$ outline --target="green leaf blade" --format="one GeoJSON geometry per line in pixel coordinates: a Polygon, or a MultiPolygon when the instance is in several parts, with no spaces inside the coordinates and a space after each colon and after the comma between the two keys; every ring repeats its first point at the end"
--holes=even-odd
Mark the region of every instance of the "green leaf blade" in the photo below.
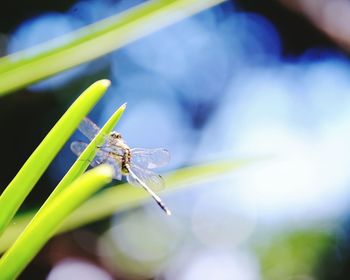
{"type": "Polygon", "coordinates": [[[66,189],[61,193],[46,207],[45,211],[41,211],[31,222],[26,228],[14,244],[3,256],[0,260],[0,271],[1,279],[15,279],[54,233],[60,223],[76,208],[91,195],[106,184],[110,182],[113,176],[113,168],[107,165],[102,165],[84,174],[76,180],[66,189]]]}
{"type": "MultiPolygon", "coordinates": [[[[163,0],[159,1],[150,1],[126,12],[101,21],[65,36],[71,36],[75,38],[67,43],[33,56],[28,57],[24,51],[0,59],[0,96],[66,70],[104,55],[124,46],[140,38],[201,11],[205,9],[226,1],[227,0],[163,0]]],[[[45,46],[51,44],[51,42],[40,44],[39,48],[45,49],[45,46]]]]}
{"type": "Polygon", "coordinates": [[[121,105],[117,111],[113,114],[95,137],[88,145],[82,153],[77,159],[56,187],[42,207],[43,210],[46,204],[50,203],[53,199],[86,170],[90,163],[93,159],[96,153],[96,147],[101,144],[104,140],[104,136],[109,134],[117,124],[123,113],[126,107],[126,104],[121,105]]]}
{"type": "Polygon", "coordinates": [[[20,170],[1,195],[0,198],[0,236],[26,197],[47,168],[56,155],[76,129],[81,121],[104,94],[111,83],[107,80],[100,80],[92,85],[82,93],[59,120],[28,159],[20,170]]]}
{"type": "MultiPolygon", "coordinates": [[[[64,232],[102,219],[119,212],[136,207],[150,198],[149,195],[139,188],[132,187],[127,184],[123,184],[116,187],[112,187],[104,190],[88,200],[69,216],[60,227],[57,232],[64,232]]],[[[186,188],[190,185],[213,180],[219,176],[223,176],[238,169],[254,163],[259,159],[244,159],[242,160],[220,161],[183,168],[171,173],[165,177],[167,186],[166,190],[169,191],[177,190],[181,188],[186,188]]],[[[16,238],[30,221],[35,213],[28,213],[15,218],[14,223],[6,231],[0,240],[0,253],[4,251],[13,243],[16,238]]]]}

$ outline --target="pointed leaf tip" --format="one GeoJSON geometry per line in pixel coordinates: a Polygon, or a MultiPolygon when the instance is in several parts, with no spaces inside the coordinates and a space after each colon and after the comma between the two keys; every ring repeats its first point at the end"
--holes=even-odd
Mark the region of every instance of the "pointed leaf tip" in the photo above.
{"type": "Polygon", "coordinates": [[[99,83],[107,88],[108,87],[111,85],[111,81],[107,79],[103,79],[98,81],[99,83]]]}

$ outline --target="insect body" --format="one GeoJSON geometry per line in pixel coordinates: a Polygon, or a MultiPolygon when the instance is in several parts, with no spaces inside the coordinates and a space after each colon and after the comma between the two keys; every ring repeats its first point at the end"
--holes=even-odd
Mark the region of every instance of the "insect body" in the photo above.
{"type": "MultiPolygon", "coordinates": [[[[164,149],[145,149],[137,148],[131,149],[124,141],[121,135],[114,131],[105,136],[104,143],[97,147],[96,155],[90,164],[92,166],[96,166],[103,163],[107,163],[113,167],[115,172],[114,179],[121,180],[124,175],[128,182],[133,185],[140,186],[146,190],[163,210],[169,215],[171,214],[170,210],[165,206],[155,191],[163,188],[164,184],[162,177],[151,170],[162,166],[169,162],[170,157],[169,152],[164,149]]],[[[98,126],[86,117],[79,126],[79,129],[91,142],[100,130],[98,126]]],[[[71,149],[78,157],[83,151],[87,147],[87,143],[76,141],[71,144],[71,149]]]]}

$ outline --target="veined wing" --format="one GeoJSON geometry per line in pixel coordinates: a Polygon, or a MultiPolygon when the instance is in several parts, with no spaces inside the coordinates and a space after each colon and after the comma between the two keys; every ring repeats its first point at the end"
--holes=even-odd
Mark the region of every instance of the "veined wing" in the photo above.
{"type": "MultiPolygon", "coordinates": [[[[80,124],[78,128],[90,141],[94,139],[97,134],[99,133],[100,129],[97,125],[88,118],[84,118],[82,122],[80,124]]],[[[108,135],[104,134],[106,135],[103,135],[105,141],[99,146],[101,149],[107,152],[111,152],[117,154],[122,154],[123,152],[123,148],[119,145],[118,147],[118,140],[113,139],[108,135]]]]}
{"type": "Polygon", "coordinates": [[[100,128],[93,122],[88,118],[84,118],[80,124],[78,128],[90,141],[95,137],[100,130],[100,128]]]}
{"type": "MultiPolygon", "coordinates": [[[[163,178],[158,174],[157,174],[151,170],[147,169],[143,169],[138,166],[135,166],[131,165],[131,169],[134,174],[145,184],[152,190],[156,192],[161,190],[164,189],[165,184],[163,178]]],[[[133,176],[127,175],[127,179],[130,184],[143,187],[133,176]]]]}
{"type": "Polygon", "coordinates": [[[151,149],[133,148],[135,149],[131,149],[131,165],[134,166],[138,166],[142,168],[148,169],[152,169],[164,166],[165,165],[169,162],[170,158],[170,154],[168,150],[161,148],[151,149]]]}
{"type": "Polygon", "coordinates": [[[115,154],[121,156],[124,154],[124,149],[121,147],[115,144],[111,143],[108,141],[107,141],[100,147],[99,147],[101,150],[107,153],[110,153],[115,154]]]}
{"type": "MultiPolygon", "coordinates": [[[[122,176],[120,164],[120,160],[116,158],[111,157],[108,152],[104,151],[100,149],[97,149],[96,154],[92,161],[90,161],[90,165],[93,167],[97,166],[104,163],[108,164],[113,167],[114,171],[114,179],[121,180],[122,176]]],[[[74,154],[78,156],[84,151],[88,144],[80,141],[76,141],[72,142],[70,147],[74,154]]]]}
{"type": "Polygon", "coordinates": [[[154,188],[155,186],[159,187],[159,186],[163,185],[162,178],[158,175],[154,173],[150,170],[143,170],[140,168],[134,166],[132,169],[132,167],[128,166],[129,170],[129,174],[127,175],[127,179],[129,183],[134,184],[132,185],[140,186],[147,191],[161,208],[167,215],[171,215],[171,212],[162,201],[160,197],[154,192],[154,188]],[[155,183],[156,185],[153,184],[155,183]]]}

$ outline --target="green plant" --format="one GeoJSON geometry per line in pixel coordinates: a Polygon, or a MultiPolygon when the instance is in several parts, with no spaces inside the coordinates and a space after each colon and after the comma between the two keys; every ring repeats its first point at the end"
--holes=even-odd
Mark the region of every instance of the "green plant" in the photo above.
{"type": "MultiPolygon", "coordinates": [[[[48,199],[38,211],[32,212],[13,218],[22,203],[62,147],[84,118],[102,96],[111,83],[107,80],[100,80],[92,85],[73,103],[29,158],[0,197],[0,251],[8,250],[0,260],[0,279],[15,279],[50,237],[58,232],[66,231],[110,215],[115,212],[137,205],[147,197],[145,193],[126,185],[105,189],[85,203],[83,202],[112,178],[112,170],[107,166],[101,166],[81,176],[94,156],[98,143],[103,140],[101,136],[110,132],[117,123],[126,106],[121,106],[102,128],[100,132],[77,160],[55,189],[48,199]],[[72,213],[82,202],[82,206],[72,213]]],[[[134,40],[211,6],[222,2],[225,0],[161,0],[150,2],[127,12],[89,26],[75,33],[75,39],[63,45],[32,56],[27,56],[25,51],[0,59],[0,96],[12,91],[108,53],[134,40]]],[[[184,168],[168,175],[167,182],[171,189],[208,179],[233,170],[249,162],[245,161],[225,161],[204,165],[184,168]]]]}
{"type": "MultiPolygon", "coordinates": [[[[139,205],[143,202],[149,199],[149,195],[141,189],[131,187],[127,184],[123,184],[104,189],[96,195],[85,202],[65,220],[55,233],[62,233],[102,219],[116,213],[130,209],[139,205]]],[[[225,160],[182,168],[170,173],[165,176],[166,186],[166,192],[182,189],[197,185],[203,182],[212,181],[219,176],[223,175],[243,167],[256,161],[258,159],[244,159],[240,160],[225,160]]],[[[8,249],[35,215],[36,211],[31,211],[14,218],[13,222],[7,229],[0,240],[0,253],[8,249]]]]}
{"type": "Polygon", "coordinates": [[[62,221],[66,217],[80,204],[95,192],[111,180],[113,176],[113,168],[107,165],[102,165],[86,173],[70,184],[68,188],[61,193],[55,200],[48,204],[44,211],[40,211],[30,223],[13,245],[4,255],[0,260],[0,274],[3,279],[12,279],[18,276],[24,268],[52,235],[57,227],[62,221]]]}
{"type": "Polygon", "coordinates": [[[111,83],[107,80],[102,80],[95,83],[84,92],[71,106],[52,129],[41,143],[32,154],[5,190],[0,197],[0,236],[26,197],[37,182],[50,163],[65,143],[76,129],[81,121],[87,114],[102,96],[111,83]]]}
{"type": "MultiPolygon", "coordinates": [[[[44,204],[33,217],[29,216],[21,225],[26,226],[17,239],[0,260],[0,276],[4,279],[11,279],[19,275],[24,268],[52,235],[67,216],[95,191],[103,186],[103,183],[111,179],[112,173],[107,167],[99,168],[86,175],[78,177],[85,171],[96,152],[96,148],[103,140],[104,135],[109,133],[117,123],[124,111],[126,106],[122,105],[111,117],[79,157],[44,204]]],[[[110,84],[108,80],[101,80],[89,87],[66,112],[30,157],[0,198],[0,208],[5,210],[1,213],[2,228],[5,228],[25,198],[64,143],[74,131],[83,117],[97,101],[110,84]]],[[[68,224],[64,225],[59,231],[70,229],[101,218],[123,208],[135,205],[145,198],[145,194],[129,189],[124,186],[107,189],[87,203],[85,208],[76,213],[68,224]]],[[[227,172],[248,161],[234,161],[232,162],[223,162],[182,169],[168,176],[168,181],[173,183],[173,187],[180,184],[197,182],[206,178],[227,172]]]]}
{"type": "MultiPolygon", "coordinates": [[[[85,151],[63,178],[58,186],[27,227],[19,238],[5,255],[0,259],[0,276],[6,279],[14,278],[26,265],[37,251],[51,235],[56,225],[76,207],[80,204],[85,197],[91,194],[96,187],[101,187],[106,179],[105,170],[93,172],[88,176],[94,184],[89,188],[84,186],[88,179],[78,179],[74,181],[77,177],[83,173],[88,166],[88,162],[93,158],[96,147],[96,143],[101,140],[102,133],[109,132],[117,122],[125,108],[124,104],[111,118],[85,151]],[[25,240],[36,240],[35,246],[30,246],[25,240]],[[54,211],[58,211],[51,215],[46,214],[54,211]],[[61,200],[68,200],[64,204],[61,200]],[[55,224],[50,222],[55,219],[55,224]],[[13,264],[11,260],[17,260],[13,264]],[[57,215],[56,219],[52,218],[57,215]]],[[[0,220],[0,228],[3,231],[10,221],[31,190],[55,156],[77,127],[81,121],[103,95],[111,83],[107,80],[100,80],[88,88],[71,106],[52,129],[30,157],[0,197],[0,207],[1,211],[0,220]]]]}

